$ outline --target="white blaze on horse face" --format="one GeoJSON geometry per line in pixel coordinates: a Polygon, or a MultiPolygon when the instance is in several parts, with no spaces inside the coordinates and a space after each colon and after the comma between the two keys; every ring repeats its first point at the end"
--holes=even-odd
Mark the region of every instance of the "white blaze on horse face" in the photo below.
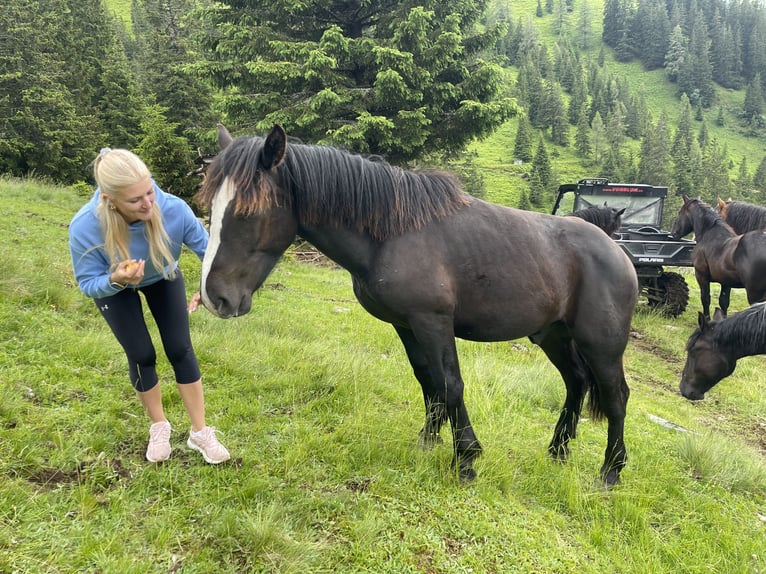
{"type": "Polygon", "coordinates": [[[226,178],[221,186],[217,191],[211,206],[210,219],[209,239],[208,244],[202,264],[201,277],[201,289],[200,287],[202,301],[205,307],[212,312],[217,312],[208,297],[207,292],[206,281],[221,242],[221,231],[223,223],[223,218],[227,208],[230,203],[234,198],[235,188],[230,179],[226,178]]]}

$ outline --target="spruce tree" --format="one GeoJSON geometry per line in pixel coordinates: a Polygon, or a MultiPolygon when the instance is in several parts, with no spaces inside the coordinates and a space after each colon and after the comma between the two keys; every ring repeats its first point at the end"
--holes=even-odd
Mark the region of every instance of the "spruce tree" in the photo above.
{"type": "Polygon", "coordinates": [[[753,176],[752,180],[752,184],[754,188],[761,192],[761,197],[762,199],[766,198],[766,155],[761,160],[753,176]]]}
{"type": "Polygon", "coordinates": [[[514,100],[506,95],[503,69],[484,56],[506,32],[505,23],[482,29],[477,26],[486,5],[481,1],[450,0],[429,4],[380,0],[357,4],[357,10],[339,10],[334,0],[282,1],[268,3],[244,0],[215,3],[201,12],[209,24],[200,40],[205,59],[193,68],[222,92],[220,103],[233,130],[264,132],[279,122],[290,135],[312,143],[336,144],[358,152],[380,154],[395,163],[404,163],[434,152],[459,152],[473,139],[488,135],[518,111],[514,100]]]}
{"type": "Polygon", "coordinates": [[[531,128],[528,121],[524,115],[518,119],[518,125],[515,140],[513,154],[513,158],[527,162],[533,159],[531,139],[531,128]]]}
{"type": "Polygon", "coordinates": [[[579,155],[584,158],[590,158],[592,150],[591,143],[590,126],[587,121],[587,115],[582,111],[581,111],[576,130],[574,147],[579,155]]]}

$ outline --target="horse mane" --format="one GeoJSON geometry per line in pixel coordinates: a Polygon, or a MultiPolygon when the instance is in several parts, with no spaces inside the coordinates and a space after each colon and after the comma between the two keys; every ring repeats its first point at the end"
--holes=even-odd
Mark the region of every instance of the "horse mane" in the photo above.
{"type": "Polygon", "coordinates": [[[228,176],[236,187],[236,212],[242,214],[256,213],[285,201],[295,210],[301,223],[308,226],[326,224],[338,227],[350,227],[369,234],[374,240],[384,240],[389,237],[420,229],[428,223],[451,215],[470,203],[472,199],[463,189],[455,176],[446,172],[434,170],[409,171],[392,165],[378,157],[371,159],[334,147],[288,142],[283,162],[276,166],[277,178],[259,177],[257,171],[264,138],[236,138],[212,163],[198,198],[203,205],[209,205],[218,188],[228,176]],[[278,184],[288,194],[279,194],[278,184]]]}
{"type": "Polygon", "coordinates": [[[605,206],[596,206],[594,205],[572,212],[569,216],[577,217],[597,226],[610,235],[620,229],[621,225],[622,217],[616,214],[618,210],[616,208],[605,206]]]}
{"type": "Polygon", "coordinates": [[[697,204],[702,208],[700,212],[702,219],[702,227],[707,230],[715,225],[721,225],[729,229],[730,233],[734,230],[730,226],[714,208],[698,198],[693,198],[684,207],[686,208],[693,204],[697,204]]]}
{"type": "Polygon", "coordinates": [[[728,201],[722,211],[723,218],[736,232],[740,234],[755,230],[760,230],[766,228],[766,207],[748,203],[743,201],[728,201]]]}
{"type": "Polygon", "coordinates": [[[759,302],[738,313],[716,322],[715,328],[713,332],[713,344],[720,349],[735,349],[739,355],[762,354],[766,348],[766,302],[759,302]]]}

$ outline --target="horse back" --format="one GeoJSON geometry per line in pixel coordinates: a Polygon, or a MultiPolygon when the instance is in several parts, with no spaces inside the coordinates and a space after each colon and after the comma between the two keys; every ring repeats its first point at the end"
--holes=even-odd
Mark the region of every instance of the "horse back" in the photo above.
{"type": "Polygon", "coordinates": [[[566,218],[503,207],[476,200],[470,206],[419,231],[387,241],[376,258],[375,269],[367,280],[354,282],[357,295],[368,310],[387,315],[386,310],[398,309],[397,319],[402,322],[409,312],[415,313],[430,305],[434,313],[453,316],[456,336],[475,340],[507,340],[529,335],[557,322],[572,324],[587,313],[596,322],[600,316],[628,323],[638,294],[637,278],[631,262],[618,246],[598,227],[576,218],[566,218]]]}

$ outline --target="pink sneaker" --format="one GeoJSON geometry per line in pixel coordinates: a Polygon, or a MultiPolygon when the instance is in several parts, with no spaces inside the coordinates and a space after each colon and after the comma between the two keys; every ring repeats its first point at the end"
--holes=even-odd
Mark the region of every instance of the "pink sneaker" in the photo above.
{"type": "Polygon", "coordinates": [[[215,435],[215,428],[207,426],[197,432],[190,430],[189,437],[187,444],[188,447],[201,453],[205,461],[211,464],[218,464],[226,461],[230,459],[230,454],[226,448],[219,442],[215,435]]]}
{"type": "Polygon", "coordinates": [[[150,437],[146,452],[146,459],[151,462],[161,462],[169,459],[171,452],[170,438],[171,432],[171,426],[168,421],[163,421],[154,423],[150,426],[150,437]]]}

